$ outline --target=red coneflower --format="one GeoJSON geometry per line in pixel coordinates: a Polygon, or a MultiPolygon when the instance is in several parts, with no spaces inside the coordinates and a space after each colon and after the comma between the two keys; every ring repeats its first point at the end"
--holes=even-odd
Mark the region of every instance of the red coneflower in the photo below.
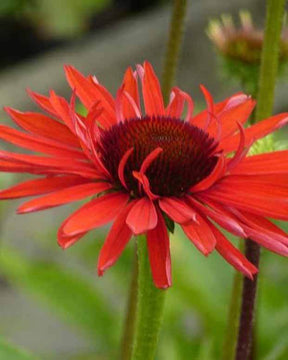
{"type": "Polygon", "coordinates": [[[273,116],[246,129],[242,128],[255,106],[255,101],[242,92],[214,105],[211,95],[205,88],[201,87],[207,103],[207,109],[193,117],[193,102],[189,95],[178,88],[172,88],[169,105],[165,108],[158,80],[150,64],[146,61],[143,66],[138,66],[135,73],[129,67],[125,74],[123,82],[115,98],[92,76],[85,77],[71,66],[66,67],[67,79],[73,90],[88,110],[88,115],[84,118],[74,110],[75,95],[69,105],[65,99],[51,91],[49,97],[29,92],[34,101],[47,112],[49,116],[30,112],[24,113],[6,107],[6,111],[24,132],[2,125],[0,129],[0,138],[20,147],[45,154],[45,156],[22,154],[0,151],[0,170],[8,172],[26,172],[40,176],[36,179],[27,181],[2,191],[0,195],[1,199],[7,199],[38,195],[38,197],[22,204],[18,209],[18,213],[26,213],[45,209],[93,196],[91,200],[67,218],[58,231],[58,243],[64,248],[70,246],[91,230],[112,221],[112,226],[99,256],[98,271],[100,275],[116,261],[133,235],[146,234],[152,274],[156,287],[165,288],[171,286],[169,238],[168,229],[174,221],[179,224],[191,242],[206,256],[215,249],[231,264],[250,278],[258,271],[222,234],[217,225],[238,236],[248,238],[281,255],[288,255],[288,236],[267,218],[288,220],[288,150],[252,156],[246,156],[252,143],[286,124],[288,120],[288,113],[273,116]],[[145,113],[141,112],[137,81],[138,77],[141,81],[145,113]],[[185,119],[180,119],[185,105],[187,109],[185,119]]]}

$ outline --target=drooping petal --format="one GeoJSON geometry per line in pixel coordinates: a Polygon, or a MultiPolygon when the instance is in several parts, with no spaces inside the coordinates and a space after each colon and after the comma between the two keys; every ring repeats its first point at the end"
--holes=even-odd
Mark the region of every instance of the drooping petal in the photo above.
{"type": "Polygon", "coordinates": [[[67,220],[64,226],[62,227],[61,232],[66,235],[73,236],[90,230],[97,227],[104,225],[109,222],[113,220],[119,213],[123,207],[128,203],[129,196],[123,193],[117,192],[104,195],[98,198],[92,200],[88,203],[83,206],[71,215],[67,220]]]}
{"type": "Polygon", "coordinates": [[[169,237],[168,232],[166,228],[165,222],[159,211],[158,214],[158,221],[157,226],[153,229],[148,231],[147,236],[147,240],[148,252],[152,275],[154,283],[158,288],[166,288],[172,286],[171,275],[171,263],[169,243],[169,237]]]}
{"type": "Polygon", "coordinates": [[[20,214],[26,213],[43,210],[53,207],[58,206],[83,199],[88,197],[97,195],[101,192],[111,189],[111,185],[109,183],[99,182],[95,182],[91,183],[81,184],[61,189],[56,191],[52,193],[26,202],[19,207],[18,206],[17,212],[20,214]]]}
{"type": "Polygon", "coordinates": [[[280,255],[284,256],[288,256],[288,246],[282,242],[276,241],[276,239],[272,236],[268,236],[270,235],[266,232],[262,232],[261,230],[244,225],[245,232],[246,232],[250,239],[251,239],[256,242],[260,245],[280,255]]]}
{"type": "Polygon", "coordinates": [[[131,208],[134,204],[134,202],[131,202],[122,210],[115,220],[112,226],[101,250],[99,255],[97,269],[98,267],[98,275],[102,276],[105,270],[114,264],[118,259],[124,249],[126,245],[129,241],[133,234],[131,230],[126,223],[126,219],[129,212],[131,208]]]}
{"type": "Polygon", "coordinates": [[[129,212],[126,221],[127,224],[136,235],[141,234],[156,227],[158,220],[156,209],[154,203],[149,199],[145,197],[138,199],[129,212]]]}
{"type": "MultiPolygon", "coordinates": [[[[251,126],[245,130],[245,137],[246,145],[250,143],[264,137],[282,127],[288,123],[288,113],[282,113],[261,121],[251,126]]],[[[226,153],[234,151],[237,149],[237,145],[239,142],[239,134],[237,134],[222,140],[219,145],[226,153]]]]}
{"type": "Polygon", "coordinates": [[[287,186],[281,186],[262,181],[258,179],[258,181],[243,177],[243,179],[237,179],[237,177],[228,176],[220,182],[215,185],[211,188],[204,192],[197,194],[197,197],[201,199],[205,204],[205,199],[214,201],[217,203],[228,205],[234,207],[256,214],[273,218],[287,220],[288,216],[287,186]]]}
{"type": "Polygon", "coordinates": [[[65,125],[49,117],[42,114],[35,113],[29,112],[24,113],[14,109],[10,108],[5,108],[5,110],[16,123],[18,125],[25,130],[33,134],[50,139],[54,141],[59,141],[60,143],[79,148],[79,142],[78,140],[65,125]]]}
{"type": "Polygon", "coordinates": [[[236,269],[241,272],[249,278],[253,280],[253,275],[257,273],[258,269],[254,265],[248,261],[244,255],[228,241],[225,237],[216,227],[212,227],[212,230],[217,241],[216,245],[216,249],[222,257],[236,269]]]}
{"type": "Polygon", "coordinates": [[[275,241],[273,242],[280,242],[287,246],[288,246],[288,236],[285,232],[270,221],[261,216],[258,216],[254,214],[245,212],[243,211],[238,211],[234,209],[232,209],[233,213],[245,224],[249,227],[269,237],[275,241]]]}
{"type": "Polygon", "coordinates": [[[216,244],[216,240],[214,235],[211,229],[211,227],[203,217],[197,214],[197,222],[193,222],[186,224],[181,225],[184,232],[189,239],[197,248],[201,252],[207,257],[214,249],[216,244]]]}
{"type": "Polygon", "coordinates": [[[193,209],[192,207],[187,204],[183,198],[183,200],[175,197],[164,197],[159,200],[159,205],[162,210],[174,221],[181,224],[186,223],[192,220],[196,220],[196,213],[193,209]]]}
{"type": "Polygon", "coordinates": [[[87,179],[76,176],[70,175],[62,176],[56,176],[30,180],[21,183],[4,190],[0,191],[0,199],[12,199],[43,194],[51,192],[71,186],[84,183],[88,181],[87,179]]]}
{"type": "Polygon", "coordinates": [[[189,196],[188,199],[191,204],[199,211],[204,214],[217,223],[222,227],[233,234],[237,236],[244,237],[248,237],[244,230],[234,217],[222,208],[219,206],[217,206],[211,202],[206,201],[206,205],[209,205],[209,207],[205,206],[200,202],[196,201],[192,196],[189,196]]]}
{"type": "Polygon", "coordinates": [[[57,241],[59,246],[63,249],[67,249],[87,234],[87,232],[83,232],[76,235],[69,236],[64,233],[63,232],[63,228],[69,219],[70,218],[66,219],[65,219],[58,230],[57,237],[57,241]]]}
{"type": "Polygon", "coordinates": [[[160,116],[165,115],[164,103],[160,85],[157,76],[156,76],[152,67],[150,63],[146,61],[144,64],[144,72],[139,74],[141,78],[142,82],[142,89],[146,115],[153,116],[160,116]]]}

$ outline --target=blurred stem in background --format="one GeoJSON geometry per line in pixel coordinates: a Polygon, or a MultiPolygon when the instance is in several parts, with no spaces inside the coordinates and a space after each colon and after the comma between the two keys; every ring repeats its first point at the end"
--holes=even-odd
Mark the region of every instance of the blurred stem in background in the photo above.
{"type": "Polygon", "coordinates": [[[185,18],[187,6],[187,0],[174,0],[173,4],[174,2],[169,34],[163,70],[162,85],[162,90],[164,98],[165,103],[167,103],[169,99],[169,94],[174,82],[175,78],[179,55],[182,42],[183,32],[184,32],[185,18]]]}
{"type": "MultiPolygon", "coordinates": [[[[278,70],[279,52],[279,46],[284,10],[285,0],[267,0],[266,11],[266,21],[263,46],[261,60],[260,75],[258,87],[257,105],[255,117],[255,122],[270,116],[272,112],[274,100],[274,93],[276,82],[276,78],[278,70]]],[[[253,328],[253,319],[255,304],[257,285],[257,276],[255,276],[253,281],[244,277],[242,294],[242,298],[237,345],[235,356],[235,360],[248,360],[250,357],[252,332],[253,328]]],[[[245,246],[245,255],[254,265],[258,266],[260,258],[260,247],[255,243],[247,239],[245,246]]]]}
{"type": "MultiPolygon", "coordinates": [[[[164,303],[164,291],[156,288],[151,279],[146,245],[146,240],[139,238],[138,245],[138,260],[136,253],[134,261],[138,261],[138,270],[134,265],[130,292],[122,342],[121,360],[127,360],[131,359],[144,360],[152,359],[156,350],[164,303]],[[154,333],[153,335],[152,330],[150,323],[155,325],[154,333]],[[132,355],[132,348],[135,341],[135,346],[132,355]],[[144,327],[148,326],[148,330],[144,327]],[[136,281],[138,276],[138,282],[136,281]]],[[[187,6],[187,0],[174,0],[169,34],[166,53],[164,63],[162,89],[164,100],[168,102],[169,93],[174,82],[184,29],[185,17],[187,6]]]]}

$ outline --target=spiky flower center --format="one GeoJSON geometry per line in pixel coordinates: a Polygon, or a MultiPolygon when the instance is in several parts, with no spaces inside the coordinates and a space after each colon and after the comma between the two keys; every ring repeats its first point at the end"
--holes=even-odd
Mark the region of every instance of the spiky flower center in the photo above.
{"type": "Polygon", "coordinates": [[[142,195],[139,192],[138,180],[133,175],[133,171],[139,171],[144,160],[152,151],[159,147],[163,149],[156,159],[150,164],[145,173],[149,180],[152,192],[155,194],[163,196],[181,196],[185,194],[191,186],[197,183],[210,174],[216,163],[215,150],[217,143],[204,131],[179,119],[167,117],[147,117],[139,119],[133,119],[113,126],[108,130],[103,130],[101,137],[101,145],[99,145],[99,150],[103,163],[113,178],[116,186],[122,187],[118,174],[118,170],[119,164],[123,156],[129,149],[133,148],[133,151],[128,160],[125,166],[124,175],[126,184],[131,193],[137,197],[142,195]]]}

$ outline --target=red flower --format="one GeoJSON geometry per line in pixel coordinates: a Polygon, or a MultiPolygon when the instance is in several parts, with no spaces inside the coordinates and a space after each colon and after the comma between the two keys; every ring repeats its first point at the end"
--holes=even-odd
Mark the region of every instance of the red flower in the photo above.
{"type": "Polygon", "coordinates": [[[252,143],[286,124],[288,120],[288,113],[274,116],[244,130],[244,124],[254,108],[255,101],[241,92],[215,105],[211,96],[205,88],[201,87],[207,103],[207,109],[193,117],[193,102],[189,95],[177,88],[172,89],[169,105],[165,108],[158,80],[150,64],[145,62],[143,67],[139,65],[134,73],[129,67],[115,98],[92,76],[86,78],[71,66],[66,67],[67,80],[88,111],[86,118],[74,111],[74,95],[70,104],[51,90],[49,98],[29,91],[34,101],[50,115],[29,112],[24,113],[6,107],[6,111],[24,132],[2,125],[0,135],[3,140],[32,151],[43,153],[45,156],[14,153],[0,150],[0,170],[8,172],[26,172],[39,176],[0,192],[1,199],[16,198],[39,195],[18,207],[18,213],[37,211],[93,196],[91,200],[67,218],[58,231],[59,246],[66,248],[76,242],[89,231],[112,221],[112,226],[99,256],[98,271],[100,275],[116,261],[132,236],[143,233],[147,234],[149,257],[153,278],[157,287],[164,288],[171,286],[169,238],[167,229],[173,221],[179,224],[191,242],[206,256],[215,249],[231,264],[250,278],[258,271],[223,235],[216,224],[235,235],[251,239],[274,252],[284,255],[288,255],[288,236],[266,218],[288,220],[288,150],[252,156],[246,156],[252,143]],[[145,114],[141,110],[137,81],[139,76],[142,86],[145,114]],[[187,109],[185,120],[180,120],[185,104],[187,109]]]}

